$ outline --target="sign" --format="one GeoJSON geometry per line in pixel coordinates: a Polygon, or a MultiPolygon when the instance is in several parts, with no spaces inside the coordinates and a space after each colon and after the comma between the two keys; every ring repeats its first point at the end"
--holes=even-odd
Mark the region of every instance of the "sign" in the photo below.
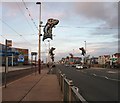
{"type": "Polygon", "coordinates": [[[24,62],[24,55],[20,54],[18,57],[18,62],[24,62]]]}
{"type": "Polygon", "coordinates": [[[37,55],[37,52],[31,52],[31,55],[37,55]]]}
{"type": "Polygon", "coordinates": [[[12,40],[6,40],[7,47],[8,46],[12,46],[12,40]]]}
{"type": "Polygon", "coordinates": [[[109,59],[113,61],[111,62],[116,62],[117,60],[117,58],[113,58],[109,59]]]}

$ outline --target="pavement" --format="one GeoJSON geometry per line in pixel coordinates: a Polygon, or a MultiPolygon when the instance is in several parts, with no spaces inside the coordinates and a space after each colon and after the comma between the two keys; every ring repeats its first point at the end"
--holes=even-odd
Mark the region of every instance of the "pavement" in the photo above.
{"type": "Polygon", "coordinates": [[[51,73],[49,74],[47,69],[42,69],[41,72],[41,74],[36,73],[36,74],[34,73],[30,75],[20,79],[12,82],[8,84],[6,88],[2,87],[2,100],[3,102],[8,101],[13,101],[17,102],[16,101],[20,103],[20,102],[27,101],[58,101],[62,102],[62,92],[61,92],[57,77],[55,74],[51,74],[51,73]]]}

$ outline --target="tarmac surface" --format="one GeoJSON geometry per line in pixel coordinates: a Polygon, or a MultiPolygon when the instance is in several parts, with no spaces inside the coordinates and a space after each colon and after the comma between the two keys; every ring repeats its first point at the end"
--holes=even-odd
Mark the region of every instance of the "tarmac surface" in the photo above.
{"type": "Polygon", "coordinates": [[[57,77],[55,74],[48,74],[48,70],[46,69],[42,69],[41,72],[41,74],[36,73],[36,74],[34,73],[23,78],[21,78],[8,84],[6,88],[4,87],[2,87],[2,100],[3,102],[8,101],[14,101],[12,102],[16,101],[20,103],[20,102],[27,101],[62,101],[62,92],[61,92],[57,77]]]}

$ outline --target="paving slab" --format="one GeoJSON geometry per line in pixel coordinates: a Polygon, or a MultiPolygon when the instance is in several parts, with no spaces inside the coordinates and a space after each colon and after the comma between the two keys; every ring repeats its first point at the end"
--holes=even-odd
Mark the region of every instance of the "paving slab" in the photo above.
{"type": "Polygon", "coordinates": [[[62,101],[62,94],[60,90],[60,89],[56,75],[48,74],[47,75],[46,74],[42,80],[41,78],[41,81],[37,84],[35,88],[33,88],[29,94],[25,97],[23,101],[62,101]]]}
{"type": "Polygon", "coordinates": [[[33,74],[26,77],[22,78],[7,85],[7,88],[2,87],[2,101],[62,101],[62,94],[60,90],[59,84],[57,78],[57,76],[52,74],[47,74],[48,71],[43,69],[41,72],[41,74],[33,74]]]}

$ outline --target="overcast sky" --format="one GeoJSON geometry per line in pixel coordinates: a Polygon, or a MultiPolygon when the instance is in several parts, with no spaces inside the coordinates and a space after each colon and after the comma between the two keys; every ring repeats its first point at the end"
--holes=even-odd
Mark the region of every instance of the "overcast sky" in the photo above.
{"type": "MultiPolygon", "coordinates": [[[[81,56],[81,51],[78,49],[81,47],[85,47],[85,42],[86,40],[87,55],[96,56],[111,54],[118,52],[118,3],[116,2],[42,2],[41,8],[42,8],[41,16],[43,23],[44,26],[49,18],[54,18],[59,20],[60,21],[58,25],[56,25],[56,28],[53,28],[53,40],[47,39],[43,42],[44,41],[41,42],[42,52],[42,58],[45,62],[46,55],[47,55],[46,51],[48,50],[48,40],[50,40],[50,43],[51,47],[55,47],[56,48],[55,53],[55,60],[58,60],[69,55],[69,53],[73,53],[74,56],[81,56]]],[[[36,27],[37,25],[38,27],[39,17],[39,6],[38,4],[37,6],[35,2],[22,2],[25,0],[16,0],[21,2],[2,2],[2,4],[0,4],[0,9],[2,12],[0,20],[0,22],[2,30],[0,38],[0,42],[3,43],[5,42],[5,38],[7,39],[11,39],[13,42],[13,47],[27,48],[31,51],[38,51],[38,31],[36,27]],[[28,9],[25,8],[27,7],[28,9]]],[[[41,28],[42,32],[43,35],[43,28],[41,28]]]]}

